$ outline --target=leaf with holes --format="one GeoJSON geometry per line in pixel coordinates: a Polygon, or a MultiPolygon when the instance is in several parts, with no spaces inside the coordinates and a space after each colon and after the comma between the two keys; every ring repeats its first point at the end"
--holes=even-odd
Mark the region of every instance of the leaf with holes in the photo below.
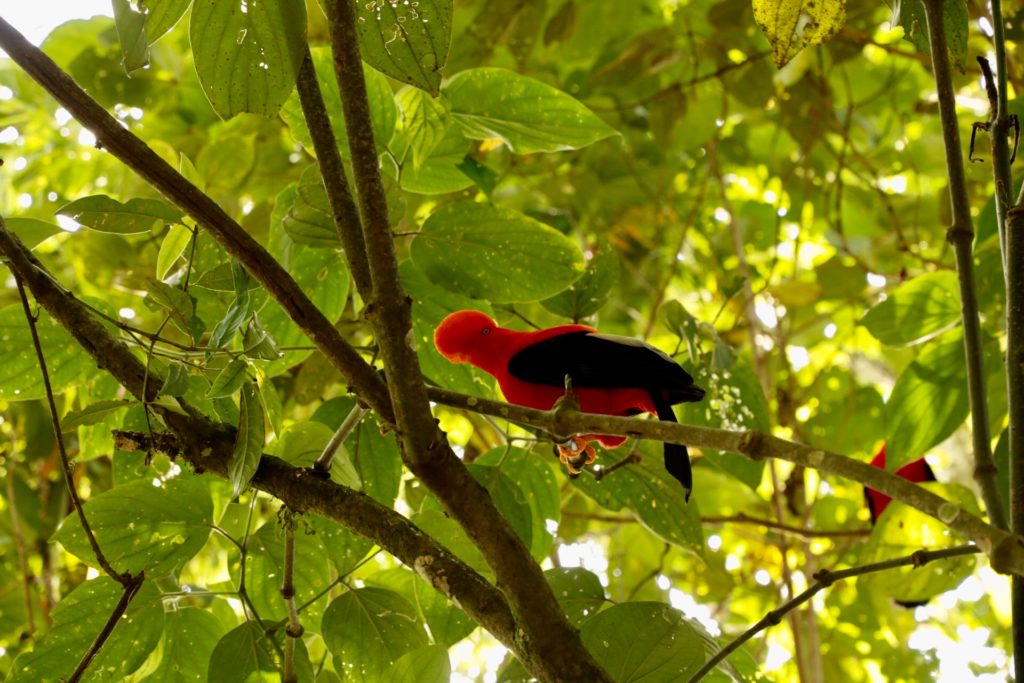
{"type": "Polygon", "coordinates": [[[411,84],[433,95],[438,95],[441,82],[441,73],[447,61],[451,39],[453,0],[421,0],[401,3],[384,0],[369,0],[356,3],[358,36],[363,59],[379,71],[399,81],[411,84]]]}
{"type": "Polygon", "coordinates": [[[754,18],[771,45],[776,66],[782,68],[805,47],[822,44],[840,30],[845,22],[845,0],[753,0],[754,18]]]}

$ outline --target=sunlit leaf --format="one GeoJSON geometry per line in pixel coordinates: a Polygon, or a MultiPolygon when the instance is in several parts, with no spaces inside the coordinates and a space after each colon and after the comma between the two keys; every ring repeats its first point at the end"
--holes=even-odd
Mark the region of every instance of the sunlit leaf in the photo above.
{"type": "Polygon", "coordinates": [[[438,93],[441,80],[441,73],[447,61],[451,34],[453,0],[420,0],[416,3],[366,2],[356,3],[357,27],[362,55],[374,68],[399,81],[406,82],[434,95],[438,93]]]}
{"type": "Polygon", "coordinates": [[[956,274],[948,271],[943,271],[918,276],[889,293],[886,299],[871,309],[862,319],[862,323],[879,341],[894,346],[910,344],[923,339],[956,323],[960,317],[960,305],[956,274]]]}

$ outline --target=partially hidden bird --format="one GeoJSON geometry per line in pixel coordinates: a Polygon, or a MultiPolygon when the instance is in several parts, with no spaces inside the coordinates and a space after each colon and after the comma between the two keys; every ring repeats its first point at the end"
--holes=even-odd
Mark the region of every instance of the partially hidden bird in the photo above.
{"type": "MultiPolygon", "coordinates": [[[[904,465],[895,471],[895,475],[914,483],[937,481],[934,473],[923,457],[904,465]]],[[[890,497],[874,489],[865,487],[865,496],[869,511],[872,527],[876,524],[878,519],[886,509],[891,501],[890,497]]],[[[871,465],[884,470],[886,466],[886,446],[884,442],[871,461],[871,465]]]]}
{"type": "MultiPolygon", "coordinates": [[[[566,393],[566,376],[571,380],[571,388],[583,412],[622,416],[650,413],[664,421],[677,422],[672,406],[679,403],[701,401],[706,391],[693,383],[693,378],[668,354],[642,341],[633,338],[603,334],[588,326],[572,324],[525,332],[501,327],[489,316],[477,310],[461,310],[448,315],[435,330],[434,340],[437,350],[451,362],[471,364],[495,377],[507,402],[547,411],[566,393]]],[[[560,459],[574,475],[597,458],[590,441],[611,448],[621,445],[626,437],[585,433],[558,445],[560,459]]],[[[664,443],[664,467],[684,488],[687,501],[693,488],[691,467],[686,445],[664,443]]]]}

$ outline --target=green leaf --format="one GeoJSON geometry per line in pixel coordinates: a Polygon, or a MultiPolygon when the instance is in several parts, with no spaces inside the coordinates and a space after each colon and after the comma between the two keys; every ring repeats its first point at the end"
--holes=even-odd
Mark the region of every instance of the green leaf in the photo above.
{"type": "Polygon", "coordinates": [[[282,221],[283,230],[296,242],[316,247],[338,248],[340,244],[338,233],[333,219],[333,215],[318,167],[314,163],[303,172],[294,201],[282,221]]]}
{"type": "Polygon", "coordinates": [[[384,679],[392,683],[449,683],[451,676],[451,665],[447,648],[439,645],[431,645],[408,652],[398,659],[389,669],[384,679]]]}
{"type": "MultiPolygon", "coordinates": [[[[561,517],[561,499],[558,480],[548,462],[554,462],[554,458],[545,459],[542,455],[521,448],[508,446],[492,449],[475,460],[474,464],[492,466],[499,469],[511,479],[525,498],[530,514],[532,529],[530,540],[531,554],[539,560],[549,554],[554,538],[548,528],[548,521],[559,522],[561,517]]],[[[549,453],[548,449],[543,449],[541,453],[549,453]]]]}
{"type": "MultiPolygon", "coordinates": [[[[963,541],[942,522],[895,500],[879,518],[866,545],[862,562],[869,563],[909,555],[923,548],[934,549],[952,546],[963,541]]],[[[974,569],[977,560],[973,555],[931,562],[921,567],[903,567],[858,577],[858,589],[908,602],[926,601],[946,591],[956,588],[974,569]]],[[[981,515],[976,496],[967,487],[926,482],[923,487],[976,515],[981,515]]]]}
{"type": "MultiPolygon", "coordinates": [[[[942,13],[948,51],[953,63],[961,73],[965,72],[968,52],[969,17],[966,2],[962,0],[944,0],[942,13]]],[[[906,39],[913,43],[920,53],[930,54],[930,42],[925,11],[922,0],[903,0],[893,5],[893,23],[903,27],[906,39]]]]}
{"type": "Polygon", "coordinates": [[[211,334],[209,345],[215,348],[222,348],[230,343],[238,330],[251,313],[251,299],[248,289],[242,288],[237,292],[224,317],[218,323],[211,334]]]}
{"type": "Polygon", "coordinates": [[[216,645],[225,634],[225,627],[213,613],[200,608],[179,606],[164,615],[163,640],[159,649],[162,654],[159,667],[145,679],[146,683],[180,683],[205,679],[211,658],[216,645]]]}
{"type": "Polygon", "coordinates": [[[190,227],[180,224],[176,224],[171,226],[168,232],[163,239],[158,253],[155,278],[162,281],[178,259],[184,252],[191,242],[194,235],[193,231],[190,227]]]}
{"type": "Polygon", "coordinates": [[[241,386],[238,429],[229,465],[229,472],[234,494],[235,498],[248,488],[250,480],[258,468],[265,440],[264,412],[255,382],[249,381],[241,386]]]}
{"type": "Polygon", "coordinates": [[[805,47],[822,44],[838,32],[845,23],[845,0],[753,0],[754,18],[771,45],[776,67],[782,68],[805,47]]]}
{"type": "Polygon", "coordinates": [[[577,321],[593,315],[598,312],[608,299],[619,278],[619,264],[617,255],[610,245],[604,244],[596,250],[588,261],[583,276],[573,283],[567,289],[551,298],[541,301],[542,305],[553,313],[577,321]]]}
{"type": "Polygon", "coordinates": [[[247,3],[225,2],[217,0],[194,0],[190,23],[190,35],[196,70],[205,93],[216,112],[223,118],[230,118],[240,113],[252,113],[273,117],[292,92],[305,47],[306,29],[305,5],[281,0],[263,0],[247,3]]]}
{"type": "Polygon", "coordinates": [[[18,236],[27,248],[34,249],[50,237],[64,232],[58,225],[33,218],[5,217],[4,222],[7,228],[18,236]]]}
{"type": "MultiPolygon", "coordinates": [[[[83,507],[96,539],[108,560],[118,571],[136,573],[143,570],[151,577],[178,571],[204,546],[211,530],[213,508],[208,485],[204,479],[184,475],[155,486],[151,480],[137,480],[116,487],[93,497],[83,507]]],[[[54,536],[66,549],[87,564],[97,566],[96,560],[76,515],[72,514],[64,520],[54,536]]]]}
{"type": "Polygon", "coordinates": [[[367,585],[390,590],[402,595],[416,610],[419,618],[426,623],[435,642],[448,648],[466,637],[476,628],[476,623],[464,612],[412,571],[404,568],[395,568],[374,573],[365,579],[367,585]]]}
{"type": "Polygon", "coordinates": [[[231,396],[243,385],[248,378],[248,364],[243,358],[234,358],[217,375],[206,394],[206,398],[218,398],[231,396]]]}
{"type": "Polygon", "coordinates": [[[145,28],[146,17],[141,7],[135,7],[127,0],[113,0],[113,12],[122,54],[122,64],[126,72],[130,75],[134,72],[145,67],[149,64],[149,54],[145,28]]]}
{"type": "Polygon", "coordinates": [[[399,594],[379,588],[367,587],[348,591],[331,602],[324,615],[322,622],[323,637],[339,669],[344,668],[347,680],[374,683],[385,679],[383,675],[394,662],[408,652],[428,644],[425,630],[413,607],[399,594]]]}
{"type": "Polygon", "coordinates": [[[401,112],[401,126],[400,131],[407,141],[408,149],[412,153],[413,167],[418,170],[424,161],[434,150],[444,137],[449,124],[450,108],[446,97],[436,98],[417,88],[405,87],[396,94],[395,98],[401,112]]]}
{"type": "MultiPolygon", "coordinates": [[[[342,257],[335,250],[319,249],[305,249],[293,258],[288,269],[299,287],[310,296],[313,302],[330,321],[335,321],[341,314],[348,296],[349,284],[348,270],[342,257]]],[[[265,330],[276,340],[280,347],[311,346],[310,342],[298,327],[275,301],[269,300],[259,312],[265,330]]],[[[274,376],[301,362],[313,352],[309,350],[285,351],[280,359],[269,363],[263,368],[268,376],[274,376]]]]}
{"type": "MultiPolygon", "coordinates": [[[[534,522],[529,504],[523,491],[515,481],[498,467],[472,463],[467,466],[473,476],[488,492],[498,510],[505,518],[527,548],[530,548],[533,542],[534,522]]],[[[537,524],[543,524],[538,519],[537,524]]]]}
{"type": "Polygon", "coordinates": [[[672,683],[688,679],[705,661],[704,647],[699,635],[688,623],[680,612],[664,604],[648,602],[632,602],[615,605],[584,622],[580,632],[584,644],[613,679],[621,683],[640,681],[644,683],[672,683]]]}
{"type": "MultiPolygon", "coordinates": [[[[375,142],[378,151],[384,152],[393,135],[398,117],[398,110],[390,84],[382,73],[364,63],[364,70],[375,142]]],[[[332,129],[337,139],[339,151],[344,159],[350,158],[347,131],[330,49],[326,47],[312,47],[311,52],[319,84],[330,119],[332,129]]],[[[293,138],[302,145],[311,155],[315,155],[303,112],[296,92],[287,101],[281,110],[281,116],[289,128],[293,138]]]]}
{"type": "MultiPolygon", "coordinates": [[[[24,401],[43,398],[46,394],[32,337],[22,306],[18,304],[0,309],[0,398],[12,401],[24,401]]],[[[35,324],[45,359],[53,392],[58,394],[81,381],[89,373],[95,371],[95,364],[77,342],[57,323],[44,313],[35,324]]]]}
{"type": "Polygon", "coordinates": [[[928,348],[900,374],[885,406],[887,456],[886,460],[887,470],[894,471],[905,464],[926,454],[928,450],[948,437],[964,422],[969,412],[963,340],[958,333],[943,337],[928,348]]]}
{"type": "Polygon", "coordinates": [[[574,568],[556,568],[545,571],[545,576],[560,606],[572,623],[577,626],[584,622],[587,618],[596,613],[605,601],[605,594],[599,578],[595,574],[580,567],[574,568]]]}
{"type": "Polygon", "coordinates": [[[146,34],[148,43],[152,45],[178,23],[191,3],[191,0],[140,0],[139,5],[147,10],[146,19],[146,34]]]}
{"type": "MultiPolygon", "coordinates": [[[[626,507],[632,510],[646,527],[662,538],[699,555],[703,553],[704,541],[696,497],[686,502],[683,489],[678,482],[664,470],[661,444],[643,444],[641,462],[623,466],[598,481],[591,476],[582,476],[572,481],[575,485],[601,506],[614,512],[626,507]]],[[[604,468],[610,467],[612,463],[624,456],[613,456],[606,453],[598,458],[604,468]]]]}
{"type": "Polygon", "coordinates": [[[615,134],[615,130],[574,98],[544,83],[508,70],[496,68],[479,68],[458,72],[445,83],[444,90],[450,101],[452,118],[461,126],[466,137],[477,140],[500,139],[515,153],[551,152],[582,148],[615,134]]]}
{"type": "Polygon", "coordinates": [[[251,171],[255,160],[255,144],[252,136],[231,135],[218,136],[202,148],[196,160],[196,170],[203,179],[205,188],[218,188],[228,191],[236,189],[251,171]]]}
{"type": "Polygon", "coordinates": [[[916,343],[956,323],[960,318],[960,305],[956,274],[948,271],[940,271],[919,276],[901,285],[889,293],[886,299],[868,311],[861,322],[876,339],[889,346],[901,346],[916,343]]]}
{"type": "Polygon", "coordinates": [[[183,217],[180,211],[163,200],[142,198],[135,198],[123,203],[105,195],[92,195],[71,202],[56,210],[58,214],[71,218],[85,227],[101,232],[120,234],[146,233],[159,223],[180,223],[183,217]]]}
{"type": "Polygon", "coordinates": [[[282,355],[274,339],[263,327],[259,320],[258,315],[253,314],[245,330],[243,337],[244,352],[250,358],[266,360],[277,360],[282,355]]]}
{"type": "Polygon", "coordinates": [[[575,244],[556,230],[511,209],[473,202],[459,202],[444,206],[429,217],[411,244],[412,261],[433,282],[453,292],[501,303],[537,301],[559,292],[581,276],[585,267],[582,256],[575,244]]]}
{"type": "Polygon", "coordinates": [[[461,526],[439,509],[426,509],[410,517],[412,522],[430,536],[439,542],[464,562],[478,572],[487,577],[491,574],[489,567],[478,549],[469,538],[461,526]]]}
{"type": "Polygon", "coordinates": [[[453,0],[420,0],[416,3],[356,2],[357,27],[362,57],[376,69],[399,81],[411,84],[433,95],[438,95],[442,72],[447,60],[450,46],[453,0]]]}
{"type": "Polygon", "coordinates": [[[96,424],[104,420],[111,414],[126,408],[139,404],[138,401],[116,399],[95,402],[78,410],[67,413],[61,420],[61,430],[67,432],[77,427],[96,424]]]}
{"type": "Polygon", "coordinates": [[[209,659],[209,666],[206,680],[227,683],[247,683],[251,674],[258,671],[269,672],[277,670],[272,653],[272,645],[264,633],[264,629],[255,621],[246,621],[226,634],[216,645],[209,659]]]}
{"type": "Polygon", "coordinates": [[[399,178],[399,182],[402,189],[408,192],[429,195],[457,192],[472,186],[475,182],[459,168],[470,149],[470,144],[462,134],[458,126],[450,125],[446,128],[442,138],[418,167],[414,164],[408,163],[407,149],[401,146],[407,144],[406,139],[400,131],[394,141],[396,156],[404,159],[399,178]]]}
{"type": "Polygon", "coordinates": [[[446,359],[437,351],[433,341],[434,330],[447,315],[458,310],[469,309],[481,310],[489,315],[494,315],[489,306],[478,301],[447,290],[432,283],[407,259],[400,264],[399,271],[403,286],[413,300],[412,312],[414,341],[423,374],[443,387],[469,394],[479,394],[484,384],[480,374],[468,364],[454,364],[446,359]]]}
{"type": "MultiPolygon", "coordinates": [[[[116,582],[104,576],[83,583],[61,599],[52,612],[53,624],[43,639],[35,643],[34,649],[19,656],[10,667],[6,681],[14,683],[67,680],[77,665],[82,653],[89,649],[122,596],[123,588],[116,582]]],[[[152,582],[146,580],[129,605],[125,614],[90,666],[85,681],[111,681],[124,680],[144,663],[159,641],[164,622],[161,595],[152,582]]]]}

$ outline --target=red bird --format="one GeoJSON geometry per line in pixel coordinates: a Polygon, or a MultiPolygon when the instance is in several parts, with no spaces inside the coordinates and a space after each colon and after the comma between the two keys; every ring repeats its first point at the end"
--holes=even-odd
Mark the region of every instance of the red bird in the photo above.
{"type": "MultiPolygon", "coordinates": [[[[897,469],[895,474],[913,483],[936,481],[935,475],[924,458],[920,458],[897,469]]],[[[876,490],[865,487],[865,495],[871,518],[872,526],[876,523],[891,501],[890,497],[876,490]]],[[[872,465],[881,469],[886,469],[886,448],[884,443],[871,461],[872,465]]]]}
{"type": "MultiPolygon", "coordinates": [[[[677,422],[671,405],[701,400],[706,391],[693,384],[693,378],[667,354],[639,340],[599,333],[593,328],[581,325],[565,325],[529,332],[517,331],[500,327],[486,314],[472,309],[451,313],[439,324],[434,337],[435,345],[441,354],[454,363],[470,363],[495,377],[506,399],[511,403],[547,411],[564,395],[565,377],[570,376],[573,391],[583,412],[623,416],[650,413],[665,421],[677,422]]],[[[617,447],[625,441],[625,437],[587,434],[559,446],[560,457],[572,473],[578,473],[579,456],[585,453],[587,465],[597,456],[588,441],[596,441],[607,447],[617,447]]],[[[665,469],[683,485],[687,501],[692,489],[692,475],[686,446],[664,443],[665,469]]]]}

